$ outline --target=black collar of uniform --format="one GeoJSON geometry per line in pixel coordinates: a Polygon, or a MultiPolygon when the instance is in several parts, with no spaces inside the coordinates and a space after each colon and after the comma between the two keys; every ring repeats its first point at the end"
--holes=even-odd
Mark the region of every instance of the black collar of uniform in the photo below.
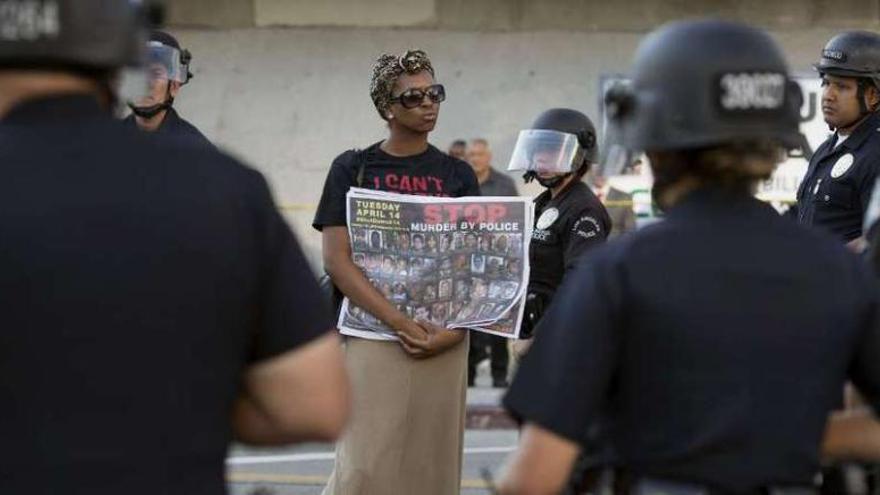
{"type": "MultiPolygon", "coordinates": [[[[880,130],[880,112],[875,112],[864,121],[851,133],[849,137],[840,144],[840,147],[844,147],[852,151],[857,150],[868,137],[879,130],[880,130]]],[[[839,134],[835,133],[835,138],[839,137],[839,134]]]]}
{"type": "Polygon", "coordinates": [[[170,129],[179,123],[180,119],[179,115],[173,107],[167,108],[167,110],[162,122],[157,130],[163,130],[164,127],[170,129]]]}
{"type": "Polygon", "coordinates": [[[55,122],[60,122],[91,117],[107,117],[108,113],[101,106],[96,96],[88,94],[70,94],[31,99],[14,106],[0,122],[7,124],[21,124],[55,122]]]}
{"type": "Polygon", "coordinates": [[[562,201],[564,197],[568,195],[572,191],[579,185],[585,187],[587,187],[585,183],[580,179],[576,179],[565,186],[556,197],[552,197],[551,189],[547,189],[536,197],[534,200],[535,205],[541,208],[552,203],[557,204],[562,201]]]}
{"type": "MultiPolygon", "coordinates": [[[[166,111],[161,122],[155,132],[160,132],[167,127],[171,127],[177,124],[181,119],[173,107],[169,107],[166,111]]],[[[137,126],[136,115],[132,112],[122,121],[128,125],[137,126]]]]}
{"type": "Polygon", "coordinates": [[[776,211],[768,204],[748,194],[715,186],[705,186],[688,193],[666,213],[668,218],[686,217],[693,215],[704,216],[710,212],[715,214],[725,212],[740,216],[747,216],[751,214],[763,214],[779,215],[776,211]]]}

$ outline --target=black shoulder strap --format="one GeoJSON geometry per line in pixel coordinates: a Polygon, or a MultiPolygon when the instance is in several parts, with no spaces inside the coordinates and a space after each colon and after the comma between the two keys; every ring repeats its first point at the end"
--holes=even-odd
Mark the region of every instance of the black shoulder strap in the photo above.
{"type": "Polygon", "coordinates": [[[357,153],[358,161],[358,170],[356,176],[355,184],[359,188],[363,187],[364,176],[367,165],[375,160],[375,149],[371,147],[357,153]]]}

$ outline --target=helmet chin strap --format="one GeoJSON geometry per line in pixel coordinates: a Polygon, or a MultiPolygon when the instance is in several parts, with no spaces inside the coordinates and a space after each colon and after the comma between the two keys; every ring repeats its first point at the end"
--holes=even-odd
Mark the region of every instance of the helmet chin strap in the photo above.
{"type": "Polygon", "coordinates": [[[561,184],[568,176],[572,175],[571,172],[561,175],[557,175],[550,178],[542,178],[534,171],[529,171],[524,174],[523,178],[525,183],[529,183],[533,180],[537,180],[540,185],[548,189],[551,189],[561,184]]]}
{"type": "Polygon", "coordinates": [[[553,176],[555,177],[546,179],[537,176],[537,181],[544,187],[548,189],[554,188],[560,185],[568,176],[573,175],[570,173],[566,173],[568,174],[553,176]]]}
{"type": "Polygon", "coordinates": [[[170,87],[172,82],[168,81],[167,84],[165,100],[161,103],[149,106],[137,106],[131,102],[127,103],[129,107],[136,116],[146,119],[150,119],[156,116],[160,113],[173,107],[174,99],[171,95],[170,87]]]}

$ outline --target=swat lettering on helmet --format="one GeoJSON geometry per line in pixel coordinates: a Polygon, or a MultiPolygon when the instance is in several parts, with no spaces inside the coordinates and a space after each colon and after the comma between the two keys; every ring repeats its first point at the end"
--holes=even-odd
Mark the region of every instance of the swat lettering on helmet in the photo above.
{"type": "Polygon", "coordinates": [[[785,100],[786,77],[782,74],[776,73],[729,73],[721,76],[719,80],[720,97],[719,102],[721,109],[726,112],[735,113],[778,110],[783,107],[785,100]]]}
{"type": "Polygon", "coordinates": [[[847,58],[846,54],[842,51],[829,49],[824,49],[822,53],[822,57],[840,62],[845,62],[847,58]]]}
{"type": "Polygon", "coordinates": [[[60,33],[60,11],[56,0],[0,0],[0,41],[34,41],[45,38],[57,38],[60,33]]]}

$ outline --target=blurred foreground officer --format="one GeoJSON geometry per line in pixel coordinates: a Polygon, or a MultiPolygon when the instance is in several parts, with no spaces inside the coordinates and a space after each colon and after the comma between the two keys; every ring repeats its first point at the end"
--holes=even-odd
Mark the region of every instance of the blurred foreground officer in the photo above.
{"type": "Polygon", "coordinates": [[[263,176],[212,149],[177,140],[160,140],[129,130],[111,116],[112,81],[121,67],[138,63],[143,45],[140,13],[126,0],[2,1],[0,8],[0,151],[0,316],[0,373],[3,391],[0,395],[0,494],[156,495],[225,494],[224,459],[231,439],[265,445],[336,437],[347,415],[347,386],[339,344],[315,281],[295,240],[275,206],[263,176]]]}
{"type": "Polygon", "coordinates": [[[667,212],[666,219],[596,251],[567,277],[536,332],[537,338],[504,401],[511,412],[526,423],[519,450],[513,457],[500,491],[505,494],[555,494],[564,483],[586,429],[601,413],[608,413],[608,440],[618,462],[618,493],[653,494],[815,494],[813,483],[819,468],[819,447],[829,410],[836,406],[845,380],[850,378],[875,408],[880,405],[880,335],[875,325],[877,285],[852,255],[833,238],[794,226],[752,195],[758,182],[770,176],[785,147],[799,145],[798,116],[802,98],[798,86],[787,77],[786,63],[778,46],[764,32],[736,23],[701,21],[672,24],[647,37],[636,55],[632,88],[618,87],[607,96],[612,124],[621,127],[624,146],[632,152],[646,150],[655,178],[655,198],[667,212]]]}
{"type": "Polygon", "coordinates": [[[161,31],[153,31],[147,44],[147,74],[149,82],[148,92],[128,104],[133,113],[124,120],[128,125],[135,126],[144,131],[179,137],[189,138],[204,144],[210,144],[206,137],[193,125],[179,116],[173,107],[174,101],[183,86],[189,83],[193,76],[190,70],[192,55],[188,50],[182,49],[177,39],[168,33],[161,31]]]}
{"type": "Polygon", "coordinates": [[[824,48],[820,62],[814,66],[821,76],[823,85],[822,108],[825,121],[835,132],[813,155],[806,175],[798,190],[797,218],[800,224],[824,228],[845,242],[851,242],[862,237],[863,216],[868,204],[872,188],[880,170],[880,116],[877,112],[880,105],[880,36],[872,32],[854,31],[840,34],[831,39],[824,48]]]}
{"type": "MultiPolygon", "coordinates": [[[[579,257],[589,249],[605,242],[611,230],[611,220],[604,206],[582,179],[596,159],[597,150],[594,126],[588,117],[582,113],[572,109],[559,108],[543,111],[528,130],[521,131],[507,170],[523,172],[526,184],[536,179],[546,190],[535,199],[535,222],[529,254],[531,268],[528,285],[526,305],[521,332],[521,339],[532,339],[534,328],[553,298],[566,272],[573,268],[579,257]]],[[[519,354],[524,353],[531,340],[514,343],[519,354]]]]}

